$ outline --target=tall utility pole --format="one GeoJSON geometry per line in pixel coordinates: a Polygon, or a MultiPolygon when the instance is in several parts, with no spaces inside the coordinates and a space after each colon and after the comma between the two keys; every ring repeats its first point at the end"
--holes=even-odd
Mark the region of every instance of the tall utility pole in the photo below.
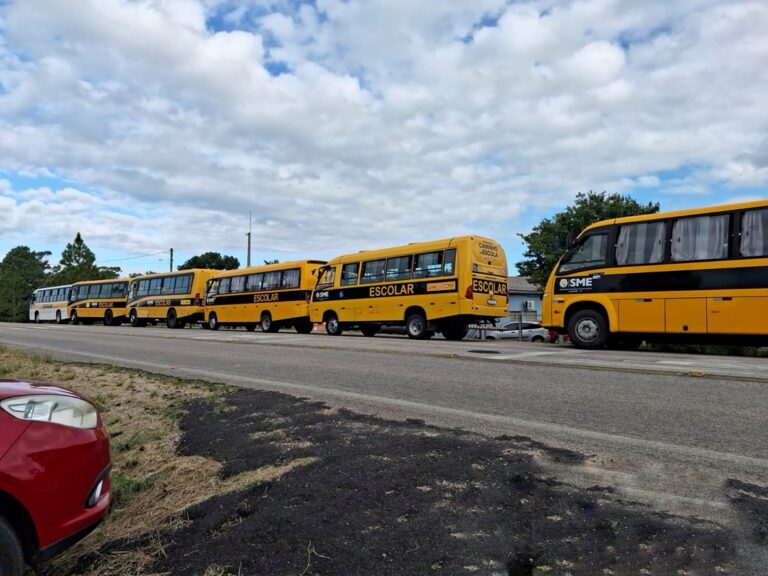
{"type": "Polygon", "coordinates": [[[252,211],[249,211],[249,230],[247,234],[247,267],[251,267],[251,247],[252,225],[252,211]]]}
{"type": "Polygon", "coordinates": [[[173,267],[174,249],[172,248],[170,248],[170,267],[169,271],[171,272],[173,271],[173,267]]]}

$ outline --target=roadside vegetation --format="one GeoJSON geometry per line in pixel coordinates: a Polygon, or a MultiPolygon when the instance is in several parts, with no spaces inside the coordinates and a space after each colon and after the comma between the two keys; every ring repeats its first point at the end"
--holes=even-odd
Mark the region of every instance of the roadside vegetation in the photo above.
{"type": "Polygon", "coordinates": [[[0,347],[0,378],[49,382],[73,389],[89,397],[98,407],[110,435],[113,464],[111,476],[115,507],[102,525],[84,540],[45,566],[40,574],[49,576],[80,575],[119,576],[140,574],[163,555],[163,535],[186,524],[185,511],[207,499],[275,479],[305,461],[289,462],[277,467],[270,466],[221,479],[222,464],[210,458],[178,454],[176,449],[181,436],[179,422],[185,403],[193,399],[205,399],[224,410],[223,397],[228,391],[227,387],[102,365],[88,364],[63,364],[46,357],[26,354],[0,347]]]}

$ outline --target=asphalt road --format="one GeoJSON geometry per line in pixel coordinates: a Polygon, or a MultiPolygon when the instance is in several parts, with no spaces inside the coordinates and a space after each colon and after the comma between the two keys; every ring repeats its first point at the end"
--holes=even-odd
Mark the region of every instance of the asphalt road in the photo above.
{"type": "Polygon", "coordinates": [[[538,441],[591,455],[583,466],[564,466],[537,453],[540,464],[565,481],[584,486],[611,485],[623,496],[652,505],[656,509],[702,517],[736,525],[740,521],[729,505],[725,483],[730,478],[763,485],[768,477],[768,403],[768,360],[608,351],[588,352],[560,346],[512,342],[442,341],[415,342],[403,337],[327,336],[323,334],[299,335],[292,332],[272,334],[184,329],[12,324],[0,324],[0,344],[45,353],[55,358],[112,364],[254,388],[280,391],[387,418],[420,418],[431,424],[466,429],[493,436],[503,434],[530,436],[538,441]]]}

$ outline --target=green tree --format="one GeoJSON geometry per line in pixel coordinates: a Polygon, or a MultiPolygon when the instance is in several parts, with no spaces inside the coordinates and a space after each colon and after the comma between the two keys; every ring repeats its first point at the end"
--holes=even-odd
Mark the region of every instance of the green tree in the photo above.
{"type": "Polygon", "coordinates": [[[104,267],[95,265],[96,258],[95,254],[85,243],[78,231],[73,242],[68,244],[63,251],[60,262],[53,270],[51,275],[46,283],[48,285],[69,284],[81,281],[118,278],[120,271],[120,267],[104,267]]]}
{"type": "Polygon", "coordinates": [[[196,268],[225,270],[230,270],[239,268],[240,264],[238,259],[233,256],[223,256],[217,252],[207,252],[200,255],[194,256],[179,266],[177,270],[183,270],[196,268]]]}
{"type": "Polygon", "coordinates": [[[42,285],[49,267],[46,257],[52,254],[46,251],[36,252],[31,250],[26,246],[19,246],[10,250],[0,264],[0,321],[25,321],[28,317],[28,301],[34,289],[42,285]]]}
{"type": "Polygon", "coordinates": [[[540,287],[544,286],[553,268],[568,248],[568,241],[574,239],[587,226],[597,221],[627,216],[647,214],[658,212],[660,207],[658,203],[641,204],[630,197],[616,194],[590,192],[577,194],[574,204],[563,211],[543,220],[528,234],[519,234],[526,244],[527,248],[524,254],[524,260],[516,264],[519,273],[528,278],[530,282],[540,287]]]}

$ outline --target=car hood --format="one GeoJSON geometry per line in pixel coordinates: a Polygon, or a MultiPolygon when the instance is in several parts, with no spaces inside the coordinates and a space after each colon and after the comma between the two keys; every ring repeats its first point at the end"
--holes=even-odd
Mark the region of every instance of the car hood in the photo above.
{"type": "Polygon", "coordinates": [[[0,400],[13,397],[43,394],[71,396],[72,397],[82,397],[68,389],[49,384],[16,380],[8,380],[0,379],[0,400]]]}

